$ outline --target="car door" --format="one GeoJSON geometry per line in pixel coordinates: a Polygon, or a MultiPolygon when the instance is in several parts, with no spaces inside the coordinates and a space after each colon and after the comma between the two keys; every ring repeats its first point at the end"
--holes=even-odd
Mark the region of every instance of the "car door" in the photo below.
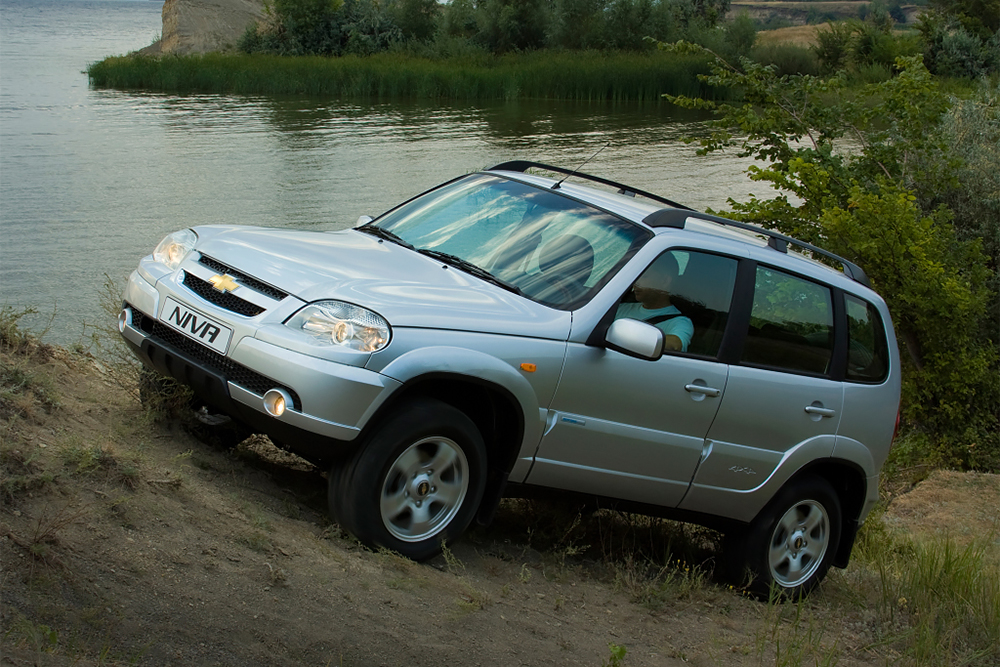
{"type": "Polygon", "coordinates": [[[706,454],[682,507],[730,515],[739,497],[764,484],[782,461],[796,450],[813,458],[831,455],[843,408],[843,383],[831,378],[834,355],[835,296],[829,286],[765,265],[757,265],[748,332],[737,363],[731,366],[726,391],[717,416],[709,432],[706,454]]]}
{"type": "MultiPolygon", "coordinates": [[[[527,483],[665,506],[676,506],[686,492],[704,449],[705,437],[715,417],[727,383],[728,367],[716,359],[731,306],[738,261],[730,257],[678,248],[662,253],[643,274],[653,272],[658,262],[674,261],[678,274],[669,285],[672,305],[689,321],[693,332],[686,350],[669,352],[655,361],[636,358],[617,351],[579,344],[569,344],[564,370],[549,411],[545,430],[527,483]]],[[[629,303],[641,276],[618,304],[618,313],[636,313],[629,303]]],[[[683,330],[687,324],[674,321],[655,323],[664,331],[683,330]]]]}

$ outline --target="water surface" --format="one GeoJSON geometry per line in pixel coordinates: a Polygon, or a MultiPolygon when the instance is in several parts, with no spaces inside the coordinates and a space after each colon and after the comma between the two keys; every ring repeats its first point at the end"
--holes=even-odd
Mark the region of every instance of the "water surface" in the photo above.
{"type": "Polygon", "coordinates": [[[146,0],[0,0],[0,303],[35,306],[46,315],[56,312],[47,340],[67,345],[84,335],[84,323],[99,320],[98,292],[106,274],[119,281],[170,231],[198,224],[247,224],[327,230],[352,226],[361,214],[375,214],[446,179],[516,158],[574,167],[610,141],[610,145],[585,170],[664,195],[695,208],[723,207],[728,196],[743,200],[756,187],[743,176],[745,162],[720,154],[700,158],[681,137],[704,130],[704,119],[662,104],[605,104],[528,101],[474,105],[402,101],[384,102],[295,97],[182,96],[92,89],[84,72],[87,63],[147,46],[160,32],[162,2],[146,0]]]}

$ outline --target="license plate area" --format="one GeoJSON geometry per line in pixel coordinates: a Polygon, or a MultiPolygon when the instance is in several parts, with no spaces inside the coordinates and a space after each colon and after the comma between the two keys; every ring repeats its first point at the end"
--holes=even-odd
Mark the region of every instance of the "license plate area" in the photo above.
{"type": "Polygon", "coordinates": [[[233,332],[230,328],[195,310],[168,297],[165,301],[160,313],[160,321],[169,327],[225,356],[233,332]]]}

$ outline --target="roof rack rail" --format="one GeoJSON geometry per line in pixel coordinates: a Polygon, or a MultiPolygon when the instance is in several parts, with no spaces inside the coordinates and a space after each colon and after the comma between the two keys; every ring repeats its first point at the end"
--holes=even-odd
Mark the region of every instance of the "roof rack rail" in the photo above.
{"type": "Polygon", "coordinates": [[[672,208],[655,211],[644,218],[643,222],[651,227],[667,227],[683,229],[688,218],[703,220],[730,227],[742,229],[767,237],[767,246],[786,254],[788,245],[793,245],[822,256],[840,264],[846,276],[867,287],[871,287],[870,280],[861,268],[847,259],[808,243],[783,234],[754,225],[695,211],[672,208]]]}
{"type": "Polygon", "coordinates": [[[502,171],[523,172],[530,168],[536,168],[576,177],[618,188],[620,193],[632,196],[638,195],[667,205],[672,208],[661,209],[646,216],[642,222],[651,227],[667,227],[683,229],[688,218],[694,218],[749,231],[767,237],[767,245],[778,252],[787,253],[788,244],[796,246],[827,258],[841,265],[845,276],[867,287],[871,287],[870,280],[860,267],[846,259],[808,243],[758,226],[700,212],[660,196],[606,179],[573,170],[531,161],[516,160],[502,163],[487,170],[492,171],[502,171]]]}
{"type": "Polygon", "coordinates": [[[694,211],[688,207],[658,195],[600,177],[569,169],[531,161],[517,160],[502,163],[488,169],[488,171],[509,171],[522,173],[531,168],[538,168],[570,176],[575,176],[583,179],[617,188],[620,194],[631,196],[641,196],[672,207],[688,211],[694,211]]]}

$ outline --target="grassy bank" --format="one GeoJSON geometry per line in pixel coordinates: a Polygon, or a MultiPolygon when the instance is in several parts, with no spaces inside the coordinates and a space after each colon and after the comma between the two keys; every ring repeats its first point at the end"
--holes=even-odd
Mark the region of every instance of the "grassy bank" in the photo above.
{"type": "Polygon", "coordinates": [[[110,57],[87,67],[91,84],[98,87],[178,93],[203,92],[229,94],[296,94],[345,97],[492,100],[524,98],[571,100],[658,100],[663,93],[713,97],[712,90],[697,80],[697,75],[709,71],[705,58],[661,53],[639,54],[582,52],[537,52],[492,58],[433,60],[398,54],[380,54],[368,57],[298,57],[233,54],[214,54],[155,58],[136,55],[110,57]]]}
{"type": "MultiPolygon", "coordinates": [[[[50,347],[19,327],[19,320],[31,311],[2,306],[0,316],[0,551],[6,574],[0,604],[0,652],[10,664],[72,665],[255,664],[309,665],[374,663],[386,659],[423,665],[429,643],[438,661],[456,664],[619,664],[638,667],[672,664],[805,667],[810,665],[994,667],[1000,657],[1000,516],[996,507],[1000,475],[936,471],[912,490],[908,483],[867,519],[847,570],[834,570],[821,588],[800,604],[755,600],[715,577],[719,534],[688,525],[604,509],[596,511],[541,501],[504,500],[491,527],[475,529],[425,566],[388,552],[362,549],[326,517],[326,480],[318,470],[256,436],[231,449],[213,441],[196,418],[149,410],[138,403],[138,374],[116,354],[124,349],[112,319],[105,319],[93,350],[50,347]],[[400,643],[398,627],[424,641],[400,643]]],[[[121,291],[109,282],[102,302],[121,291]]]]}

